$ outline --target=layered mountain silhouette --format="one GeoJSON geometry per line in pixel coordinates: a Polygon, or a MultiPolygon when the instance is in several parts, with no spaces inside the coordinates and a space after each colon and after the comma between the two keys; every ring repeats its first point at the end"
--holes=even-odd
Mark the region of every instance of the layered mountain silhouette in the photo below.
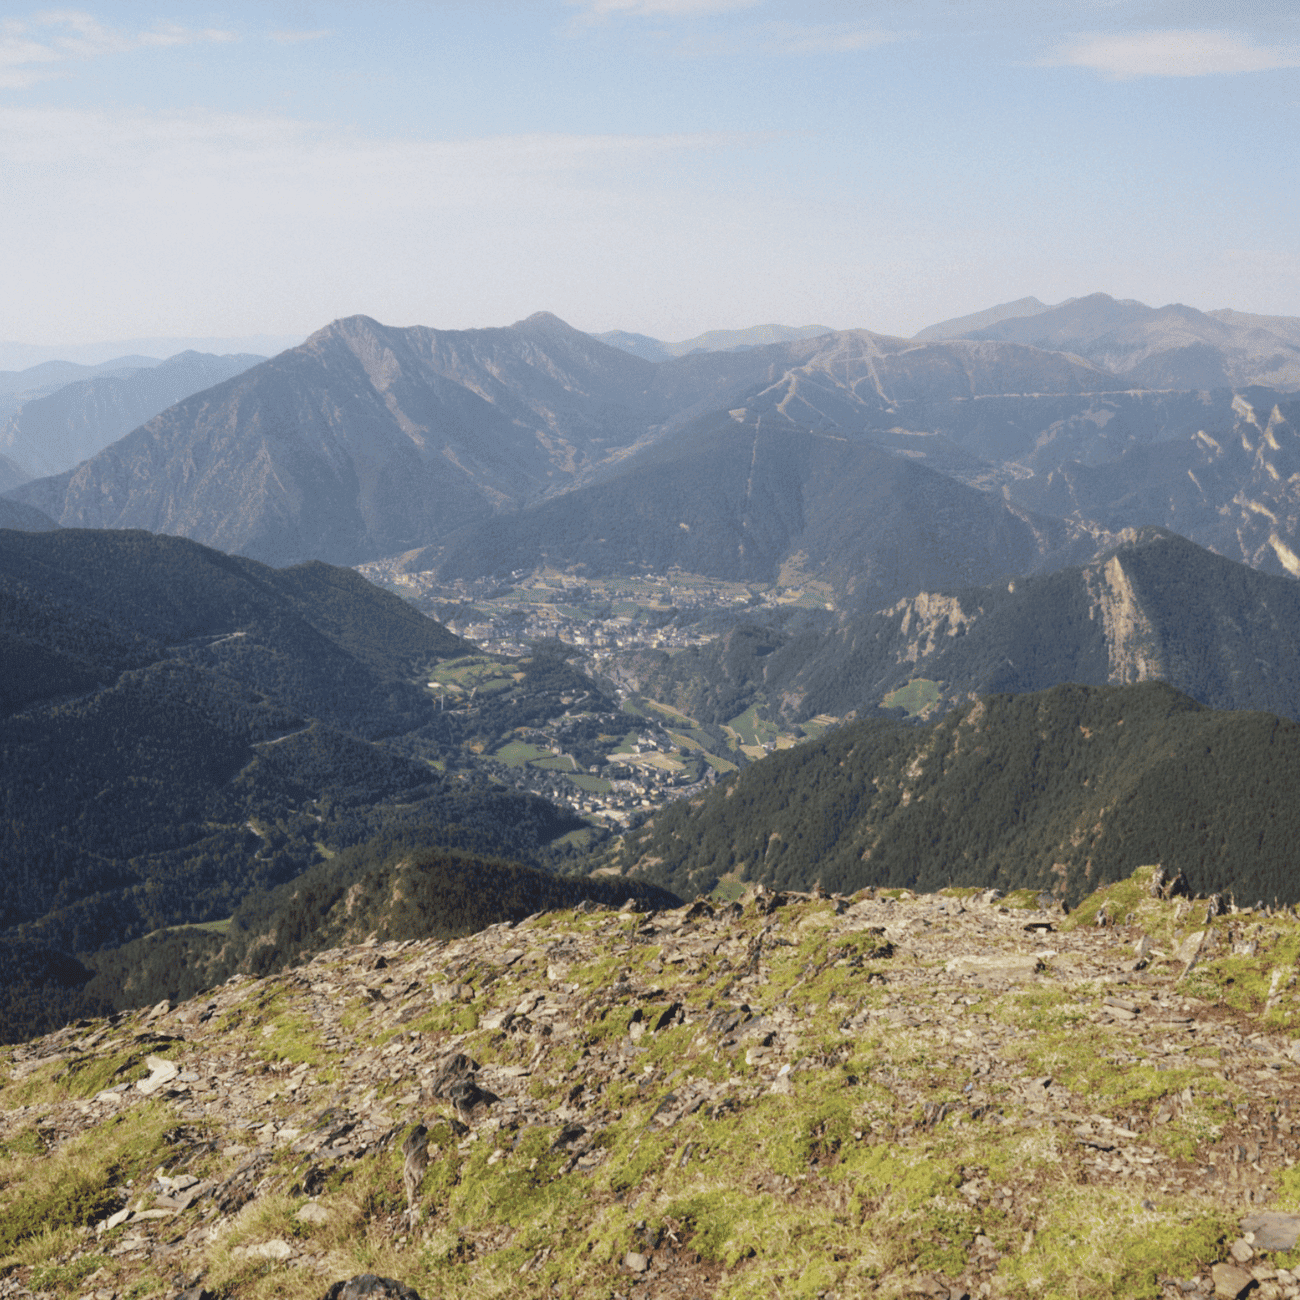
{"type": "MultiPolygon", "coordinates": [[[[1089,533],[1012,508],[1004,501],[858,439],[806,431],[738,413],[705,419],[658,445],[617,477],[477,526],[451,539],[436,566],[444,579],[502,576],[543,563],[593,576],[680,568],[726,580],[772,582],[788,562],[805,578],[827,581],[847,605],[869,608],[922,587],[983,582],[1064,562],[1081,547],[1090,555],[1096,543],[1089,533]]],[[[413,556],[409,567],[430,567],[428,556],[413,556]]]]}
{"type": "Polygon", "coordinates": [[[1134,388],[1210,388],[1259,385],[1288,389],[1300,388],[1300,318],[1266,317],[1226,310],[1207,313],[1178,303],[1154,309],[1134,300],[1118,300],[1100,292],[1046,308],[1033,298],[934,326],[918,334],[917,339],[964,338],[1020,343],[1081,356],[1128,380],[1134,388]]]}
{"type": "Polygon", "coordinates": [[[730,352],[698,353],[656,364],[602,344],[544,312],[508,328],[464,331],[387,328],[361,316],[335,322],[300,346],[172,407],[69,473],[26,484],[13,495],[69,527],[137,527],[185,536],[280,565],[313,557],[349,564],[438,542],[462,527],[624,468],[628,457],[705,414],[752,401],[791,427],[829,427],[835,417],[820,409],[834,396],[839,426],[886,421],[896,402],[923,393],[966,399],[1018,391],[1077,394],[1108,385],[1105,373],[1085,362],[1009,344],[966,343],[913,344],[860,330],[730,352]]]}
{"type": "Polygon", "coordinates": [[[1278,388],[1195,386],[1249,372],[1266,344],[1276,362],[1253,370],[1289,375],[1287,321],[1132,304],[1096,295],[1048,309],[1034,300],[991,310],[999,318],[961,339],[908,341],[854,329],[757,345],[716,338],[739,351],[698,351],[656,362],[604,344],[543,312],[506,328],[460,331],[389,328],[362,316],[336,321],[300,346],[175,404],[70,471],[21,485],[8,496],[66,527],[148,528],[280,565],[316,558],[348,564],[405,553],[408,566],[461,577],[530,569],[543,559],[595,573],[674,566],[719,576],[771,580],[784,564],[828,580],[860,609],[919,589],[983,582],[1088,558],[1085,541],[1154,522],[1263,569],[1300,574],[1291,396],[1278,388]],[[1193,386],[1155,389],[1137,382],[1175,333],[1188,330],[1233,344],[1193,386]]]}
{"type": "Polygon", "coordinates": [[[249,355],[216,356],[187,351],[162,362],[135,369],[123,369],[70,382],[47,394],[23,401],[0,429],[0,451],[29,478],[60,473],[70,469],[181,399],[250,368],[266,358],[249,355]]]}
{"type": "Polygon", "coordinates": [[[124,377],[160,364],[158,358],[144,355],[124,355],[94,364],[84,364],[71,360],[47,359],[18,370],[0,370],[0,413],[6,414],[24,402],[46,396],[69,384],[99,377],[124,377]]]}
{"type": "Polygon", "coordinates": [[[817,325],[793,327],[776,324],[765,324],[742,329],[709,331],[690,339],[676,342],[666,342],[646,335],[617,330],[593,335],[600,341],[654,362],[699,352],[739,351],[774,343],[817,337],[834,332],[829,327],[817,325]]]}

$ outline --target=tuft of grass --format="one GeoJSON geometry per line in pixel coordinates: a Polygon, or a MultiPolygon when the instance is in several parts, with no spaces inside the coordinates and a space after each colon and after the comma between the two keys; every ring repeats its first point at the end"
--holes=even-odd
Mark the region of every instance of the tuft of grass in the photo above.
{"type": "Polygon", "coordinates": [[[86,1227],[116,1211],[123,1201],[118,1186],[159,1164],[180,1126],[161,1102],[147,1102],[65,1142],[36,1164],[19,1155],[0,1162],[0,1261],[10,1258],[25,1244],[44,1241],[51,1246],[69,1230],[86,1227]]]}
{"type": "Polygon", "coordinates": [[[1140,1206],[1141,1193],[1114,1189],[1066,1187],[1055,1197],[1042,1226],[1027,1249],[1004,1257],[998,1271],[1009,1295],[1034,1300],[1073,1300],[1080,1295],[1115,1296],[1144,1300],[1163,1295],[1159,1277],[1191,1275],[1220,1258],[1234,1226],[1227,1210],[1186,1209],[1179,1201],[1150,1211],[1140,1206]]]}

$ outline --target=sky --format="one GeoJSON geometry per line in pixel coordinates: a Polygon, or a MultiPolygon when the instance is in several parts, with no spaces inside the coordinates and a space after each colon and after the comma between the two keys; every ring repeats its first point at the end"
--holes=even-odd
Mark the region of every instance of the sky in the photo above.
{"type": "Polygon", "coordinates": [[[1098,291],[1146,302],[1300,316],[1300,7],[1291,0],[800,0],[373,0],[369,3],[117,4],[26,8],[9,0],[0,19],[0,338],[51,346],[140,337],[305,335],[339,317],[363,312],[389,325],[502,326],[544,309],[587,331],[630,330],[670,340],[767,321],[909,335],[935,322],[1032,294],[1049,303],[1098,291]]]}

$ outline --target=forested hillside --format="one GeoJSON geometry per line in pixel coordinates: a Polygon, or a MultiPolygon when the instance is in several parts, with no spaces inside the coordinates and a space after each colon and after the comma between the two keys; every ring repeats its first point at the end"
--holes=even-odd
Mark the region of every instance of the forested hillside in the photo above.
{"type": "Polygon", "coordinates": [[[918,589],[979,583],[1092,557],[1096,540],[1062,523],[1012,510],[999,498],[883,450],[867,440],[770,426],[754,418],[723,414],[707,418],[642,455],[617,477],[464,531],[449,543],[437,566],[443,580],[532,571],[540,562],[590,575],[662,572],[675,565],[687,572],[736,581],[773,582],[788,561],[804,575],[830,583],[839,602],[853,609],[870,608],[918,589]]]}
{"type": "Polygon", "coordinates": [[[96,951],[166,925],[226,917],[251,889],[269,888],[300,873],[326,849],[339,849],[390,830],[420,826],[426,843],[526,858],[577,823],[544,800],[508,792],[477,777],[440,771],[434,764],[441,752],[456,753],[451,723],[418,680],[431,665],[468,647],[438,624],[351,572],[315,563],[280,572],[179,539],[141,533],[66,530],[42,534],[0,532],[0,640],[7,671],[0,685],[0,756],[7,776],[0,794],[0,929],[59,951],[96,951]]]}
{"type": "Polygon", "coordinates": [[[1300,725],[1264,713],[1211,711],[1160,682],[1117,687],[1060,686],[1034,694],[989,696],[925,728],[881,720],[855,723],[753,765],[688,805],[672,805],[623,839],[619,856],[601,860],[685,896],[713,889],[721,879],[759,880],[780,888],[823,887],[848,892],[870,884],[931,890],[951,885],[1049,890],[1068,902],[1151,861],[1183,874],[1192,889],[1205,893],[1232,888],[1241,902],[1300,900],[1294,847],[1300,837],[1300,725]]]}
{"type": "Polygon", "coordinates": [[[978,694],[1042,690],[1066,681],[1098,685],[1160,679],[1215,709],[1262,709],[1300,720],[1300,583],[1232,562],[1159,527],[1137,530],[1086,566],[967,590],[918,593],[881,610],[848,618],[838,627],[822,632],[799,610],[773,611],[762,624],[741,625],[713,642],[673,654],[645,654],[638,668],[643,693],[707,722],[724,722],[755,704],[771,716],[793,724],[821,714],[870,714],[910,682],[924,682],[933,711],[941,712],[978,694]]]}
{"type": "Polygon", "coordinates": [[[381,835],[313,866],[289,882],[249,894],[222,926],[168,928],[120,946],[76,959],[29,940],[8,944],[0,958],[0,1042],[15,1041],[81,1016],[187,998],[223,982],[235,972],[267,975],[328,948],[374,936],[384,940],[446,938],[473,933],[502,921],[518,922],[537,912],[594,903],[617,907],[631,897],[642,910],[677,906],[677,897],[645,882],[615,878],[561,877],[513,862],[430,848],[426,829],[381,835]]]}

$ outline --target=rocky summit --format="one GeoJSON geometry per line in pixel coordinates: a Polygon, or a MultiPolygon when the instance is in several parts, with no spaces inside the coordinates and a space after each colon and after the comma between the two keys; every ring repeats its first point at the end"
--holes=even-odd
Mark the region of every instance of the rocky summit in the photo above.
{"type": "Polygon", "coordinates": [[[1295,985],[1300,926],[1295,914],[1182,897],[1157,868],[1144,868],[1065,915],[1046,895],[868,890],[851,897],[755,891],[652,914],[583,905],[452,941],[373,942],[321,953],[305,966],[260,981],[243,976],[191,1001],[79,1024],[5,1051],[0,1106],[0,1296],[320,1298],[327,1295],[670,1297],[1300,1296],[1300,993],[1295,985]]]}

